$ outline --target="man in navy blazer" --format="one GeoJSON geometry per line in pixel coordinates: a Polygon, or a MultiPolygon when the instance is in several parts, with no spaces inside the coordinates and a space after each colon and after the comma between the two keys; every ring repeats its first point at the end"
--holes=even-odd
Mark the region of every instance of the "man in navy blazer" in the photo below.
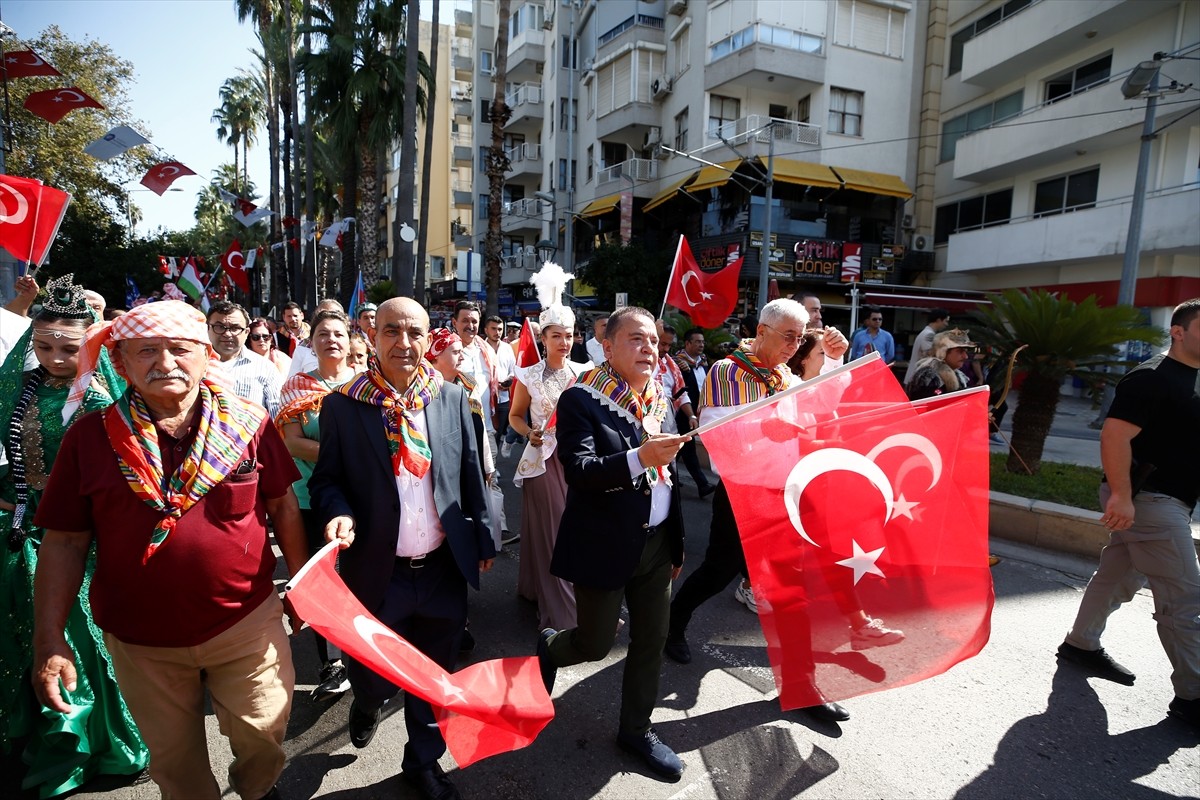
{"type": "MultiPolygon", "coordinates": [[[[320,417],[320,451],[309,486],[314,506],[327,519],[326,538],[341,540],[340,573],[347,586],[372,614],[444,668],[452,670],[466,619],[468,583],[478,590],[480,573],[490,569],[495,555],[467,395],[460,387],[441,380],[423,358],[429,344],[429,317],[422,307],[410,298],[395,298],[380,305],[371,335],[379,363],[338,392],[325,396],[320,417]]],[[[406,692],[404,702],[408,739],[402,759],[402,776],[425,797],[438,800],[460,796],[437,762],[446,747],[429,704],[406,692]]],[[[378,726],[381,708],[398,688],[353,659],[347,669],[354,696],[349,723],[351,742],[365,748],[378,726]]]]}
{"type": "Polygon", "coordinates": [[[688,436],[661,435],[659,430],[670,404],[652,402],[659,389],[652,377],[659,357],[655,319],[646,309],[626,306],[610,316],[603,343],[606,365],[584,375],[561,395],[557,407],[557,455],[563,465],[568,491],[551,565],[551,573],[575,584],[578,627],[565,631],[543,630],[537,644],[543,679],[551,690],[556,668],[605,658],[613,644],[623,599],[629,608],[631,637],[624,672],[617,744],[643,758],[651,770],[669,780],[679,780],[683,768],[676,754],[658,738],[649,721],[657,697],[663,649],[666,638],[672,580],[678,576],[683,560],[683,531],[679,484],[665,481],[660,470],[668,466],[688,436]],[[636,412],[640,402],[634,396],[641,396],[657,414],[636,412]]]}

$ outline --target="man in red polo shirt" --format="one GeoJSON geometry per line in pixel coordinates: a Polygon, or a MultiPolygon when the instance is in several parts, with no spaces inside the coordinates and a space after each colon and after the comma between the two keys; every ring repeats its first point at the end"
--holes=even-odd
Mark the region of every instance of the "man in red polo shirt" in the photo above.
{"type": "Polygon", "coordinates": [[[268,515],[289,568],[294,573],[306,561],[306,544],[292,482],[300,476],[265,410],[224,389],[208,365],[212,355],[203,314],[179,301],[143,304],[106,326],[90,330],[81,352],[78,378],[64,413],[73,412],[79,388],[89,381],[102,345],[109,347],[115,368],[129,381],[129,391],[110,408],[84,416],[68,430],[35,522],[46,529],[35,580],[34,685],[43,704],[68,713],[77,670],[63,632],[69,610],[78,593],[90,547],[96,543],[96,565],[90,591],[93,614],[111,654],[117,680],[151,753],[150,773],[166,798],[220,798],[220,793],[209,764],[204,723],[205,688],[235,757],[229,771],[231,786],[245,800],[278,797],[274,785],[284,765],[283,743],[295,675],[273,576],[276,562],[266,529],[268,515]]]}

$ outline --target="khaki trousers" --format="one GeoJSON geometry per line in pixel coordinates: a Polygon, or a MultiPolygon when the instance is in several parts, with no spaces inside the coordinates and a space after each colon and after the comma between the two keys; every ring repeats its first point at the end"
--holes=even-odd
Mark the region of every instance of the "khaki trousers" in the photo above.
{"type": "Polygon", "coordinates": [[[231,787],[245,800],[259,800],[273,788],[283,768],[285,757],[282,744],[289,715],[295,676],[289,642],[282,623],[282,602],[273,592],[261,605],[233,627],[195,647],[155,647],[127,644],[105,633],[119,687],[150,751],[149,773],[167,800],[220,800],[220,791],[209,764],[205,727],[204,698],[207,687],[222,735],[228,738],[234,759],[228,771],[231,787]]]}

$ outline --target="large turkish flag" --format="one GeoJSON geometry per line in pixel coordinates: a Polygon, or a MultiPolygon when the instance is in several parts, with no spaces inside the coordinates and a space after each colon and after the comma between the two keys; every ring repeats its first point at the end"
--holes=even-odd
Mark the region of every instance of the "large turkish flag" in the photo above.
{"type": "Polygon", "coordinates": [[[738,299],[737,280],[744,260],[740,257],[716,272],[710,273],[701,270],[692,253],[686,238],[681,234],[669,281],[666,302],[687,314],[694,325],[704,328],[714,328],[722,326],[735,307],[738,299]]]}
{"type": "Polygon", "coordinates": [[[514,657],[477,663],[451,674],[373,617],[351,593],[334,570],[337,546],[331,543],[318,553],[289,583],[286,597],[297,614],[315,630],[350,656],[401,688],[431,703],[449,751],[461,768],[483,758],[527,746],[552,719],[555,711],[541,678],[537,657],[514,657]]]}
{"type": "Polygon", "coordinates": [[[9,175],[0,175],[0,246],[16,258],[38,267],[42,265],[56,236],[71,198],[70,194],[43,184],[38,180],[9,175]]]}
{"type": "Polygon", "coordinates": [[[76,87],[69,87],[35,92],[28,95],[23,106],[32,113],[52,123],[57,123],[70,112],[82,108],[90,108],[105,109],[103,105],[76,87]]]}
{"type": "Polygon", "coordinates": [[[782,708],[797,708],[909,684],[938,674],[979,652],[987,641],[994,598],[987,557],[988,463],[986,388],[937,397],[934,402],[908,403],[896,381],[877,359],[860,359],[704,434],[704,442],[725,483],[736,516],[782,708]],[[851,630],[869,617],[904,635],[887,643],[854,636],[851,630]]]}

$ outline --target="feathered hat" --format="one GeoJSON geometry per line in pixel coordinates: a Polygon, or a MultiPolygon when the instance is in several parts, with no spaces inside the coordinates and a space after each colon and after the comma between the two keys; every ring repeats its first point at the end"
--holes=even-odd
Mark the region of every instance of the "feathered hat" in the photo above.
{"type": "Polygon", "coordinates": [[[565,272],[557,263],[546,261],[538,273],[530,277],[530,283],[535,287],[539,303],[543,309],[538,319],[539,325],[543,330],[546,325],[561,325],[569,331],[574,329],[575,317],[570,308],[562,304],[562,297],[568,281],[574,276],[565,272]]]}

